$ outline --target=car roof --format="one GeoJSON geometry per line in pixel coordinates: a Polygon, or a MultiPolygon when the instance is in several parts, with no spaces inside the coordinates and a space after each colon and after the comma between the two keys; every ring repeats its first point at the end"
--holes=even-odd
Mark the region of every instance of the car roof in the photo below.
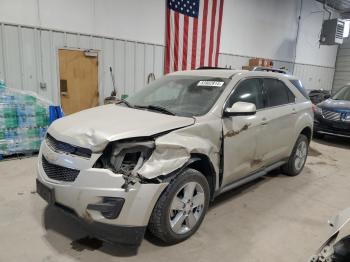
{"type": "Polygon", "coordinates": [[[193,70],[179,71],[168,74],[168,75],[173,76],[203,76],[210,77],[231,78],[238,74],[245,76],[258,76],[283,77],[287,78],[291,80],[298,80],[298,78],[292,75],[279,73],[272,72],[258,71],[240,70],[230,69],[199,69],[197,70],[193,70]]]}

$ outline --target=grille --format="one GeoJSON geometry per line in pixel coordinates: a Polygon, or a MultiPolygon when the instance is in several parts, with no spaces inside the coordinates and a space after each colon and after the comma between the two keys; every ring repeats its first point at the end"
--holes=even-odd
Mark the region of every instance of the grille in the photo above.
{"type": "Polygon", "coordinates": [[[328,120],[335,121],[340,121],[341,117],[341,113],[328,110],[323,109],[322,112],[323,117],[328,120]]]}
{"type": "Polygon", "coordinates": [[[74,182],[77,177],[80,171],[64,167],[49,163],[43,155],[42,158],[42,162],[43,168],[45,172],[48,177],[54,180],[69,182],[74,182]]]}
{"type": "Polygon", "coordinates": [[[67,143],[59,141],[54,138],[49,134],[47,133],[46,137],[46,141],[47,145],[55,151],[71,154],[87,158],[90,158],[92,153],[90,149],[83,148],[71,145],[67,143]]]}

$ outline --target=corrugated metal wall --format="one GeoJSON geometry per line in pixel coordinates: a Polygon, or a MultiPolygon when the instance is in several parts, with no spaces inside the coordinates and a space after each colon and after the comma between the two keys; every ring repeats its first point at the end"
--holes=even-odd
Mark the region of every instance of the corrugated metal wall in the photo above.
{"type": "MultiPolygon", "coordinates": [[[[99,88],[101,100],[112,92],[112,83],[109,70],[110,65],[114,68],[117,88],[120,94],[131,94],[145,86],[149,74],[154,73],[157,79],[163,75],[164,46],[105,37],[31,27],[4,23],[0,23],[0,79],[4,79],[10,87],[33,91],[55,103],[60,104],[59,87],[58,49],[63,48],[79,49],[84,50],[90,49],[99,51],[99,88]],[[46,84],[46,88],[39,87],[41,82],[46,84]]],[[[334,72],[333,68],[322,67],[310,65],[294,64],[294,74],[302,80],[307,89],[331,89],[334,72]]],[[[250,57],[228,54],[219,54],[219,65],[223,67],[241,68],[243,65],[247,65],[250,57]]],[[[293,72],[293,62],[274,61],[276,67],[284,67],[293,72]]]]}
{"type": "Polygon", "coordinates": [[[330,67],[314,66],[315,65],[300,64],[296,63],[294,69],[294,73],[292,73],[300,79],[307,90],[319,89],[330,90],[332,89],[332,86],[334,74],[335,69],[330,67]]]}
{"type": "MultiPolygon", "coordinates": [[[[279,68],[283,67],[296,76],[300,78],[307,90],[320,89],[331,90],[332,86],[333,78],[335,69],[330,67],[326,67],[311,65],[301,64],[277,60],[274,60],[274,67],[279,68]]],[[[246,56],[235,55],[229,54],[220,54],[219,59],[219,66],[224,67],[230,67],[234,69],[241,69],[242,65],[248,65],[250,57],[246,56]]]]}
{"type": "Polygon", "coordinates": [[[333,89],[332,92],[336,92],[337,91],[343,86],[346,84],[350,83],[350,39],[346,38],[343,44],[339,46],[338,51],[336,63],[336,67],[333,85],[333,89]]]}
{"type": "Polygon", "coordinates": [[[99,51],[99,88],[101,99],[110,95],[112,88],[112,83],[110,75],[109,67],[112,66],[115,72],[116,84],[120,94],[130,94],[143,87],[147,81],[147,77],[150,73],[154,73],[157,79],[163,75],[164,47],[159,45],[116,39],[105,37],[35,28],[2,23],[0,26],[0,79],[4,79],[10,87],[33,91],[55,103],[59,103],[58,49],[63,48],[68,48],[85,50],[90,49],[99,51]],[[46,83],[47,87],[44,89],[40,88],[40,82],[46,83]]]}

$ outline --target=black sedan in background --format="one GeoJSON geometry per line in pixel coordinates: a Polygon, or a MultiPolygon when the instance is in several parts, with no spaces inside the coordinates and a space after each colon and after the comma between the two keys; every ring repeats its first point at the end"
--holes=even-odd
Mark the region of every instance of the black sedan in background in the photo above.
{"type": "Polygon", "coordinates": [[[350,138],[350,84],[342,88],[334,95],[330,98],[314,106],[315,119],[314,122],[314,136],[320,138],[324,135],[332,135],[350,138]]]}

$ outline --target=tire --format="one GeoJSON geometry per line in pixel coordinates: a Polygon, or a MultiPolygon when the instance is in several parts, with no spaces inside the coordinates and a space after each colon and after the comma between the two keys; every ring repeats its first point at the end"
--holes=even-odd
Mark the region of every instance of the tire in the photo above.
{"type": "Polygon", "coordinates": [[[209,204],[210,192],[208,181],[203,174],[196,170],[187,168],[170,183],[158,200],[151,215],[148,227],[151,234],[168,244],[174,244],[185,240],[191,236],[196,232],[203,220],[209,204]],[[189,200],[192,190],[192,200],[189,200]]]}
{"type": "Polygon", "coordinates": [[[304,135],[300,134],[295,144],[291,155],[289,158],[287,163],[283,165],[281,169],[283,173],[289,176],[296,176],[300,174],[303,169],[306,162],[307,157],[309,148],[309,142],[308,138],[304,135]]]}

